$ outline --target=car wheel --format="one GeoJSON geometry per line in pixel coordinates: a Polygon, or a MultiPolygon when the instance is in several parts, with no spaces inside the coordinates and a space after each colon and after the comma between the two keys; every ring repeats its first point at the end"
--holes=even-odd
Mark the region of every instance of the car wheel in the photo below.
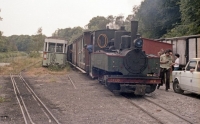
{"type": "Polygon", "coordinates": [[[179,81],[177,80],[176,79],[173,83],[173,89],[175,93],[183,94],[184,90],[181,89],[179,85],[179,81]]]}

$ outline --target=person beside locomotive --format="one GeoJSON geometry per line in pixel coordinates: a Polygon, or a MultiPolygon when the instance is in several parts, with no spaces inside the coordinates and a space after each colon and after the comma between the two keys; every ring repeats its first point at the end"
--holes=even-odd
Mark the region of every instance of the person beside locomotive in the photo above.
{"type": "Polygon", "coordinates": [[[166,50],[164,54],[160,56],[160,72],[161,84],[160,83],[157,87],[158,90],[160,87],[161,86],[163,86],[164,81],[165,83],[165,89],[167,92],[169,88],[170,90],[170,76],[172,61],[172,50],[168,49],[170,50],[166,50]]]}
{"type": "Polygon", "coordinates": [[[164,49],[161,49],[158,53],[158,55],[159,57],[164,54],[165,50],[164,52],[164,49]]]}
{"type": "Polygon", "coordinates": [[[180,55],[176,53],[175,56],[175,62],[171,64],[173,65],[171,66],[174,66],[174,71],[180,70],[179,69],[179,63],[180,65],[179,60],[180,55]]]}
{"type": "Polygon", "coordinates": [[[89,45],[85,44],[84,47],[89,51],[87,52],[92,53],[93,51],[93,45],[89,45]]]}

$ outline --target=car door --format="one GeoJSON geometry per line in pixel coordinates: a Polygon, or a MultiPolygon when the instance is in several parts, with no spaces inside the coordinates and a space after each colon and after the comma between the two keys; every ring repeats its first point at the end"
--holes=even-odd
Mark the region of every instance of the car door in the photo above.
{"type": "Polygon", "coordinates": [[[193,73],[193,78],[192,87],[193,91],[199,94],[200,94],[200,61],[199,61],[194,72],[193,73]]]}
{"type": "Polygon", "coordinates": [[[195,61],[189,61],[185,69],[185,71],[180,72],[181,74],[181,78],[180,85],[183,90],[192,91],[193,90],[192,86],[193,78],[193,73],[194,75],[193,70],[195,69],[196,65],[197,62],[195,61]]]}

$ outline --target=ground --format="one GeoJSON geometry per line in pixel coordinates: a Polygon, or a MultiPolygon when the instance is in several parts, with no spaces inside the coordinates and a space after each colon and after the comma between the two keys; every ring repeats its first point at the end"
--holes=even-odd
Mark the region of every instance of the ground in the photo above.
{"type": "MultiPolygon", "coordinates": [[[[103,85],[99,84],[97,80],[90,79],[87,75],[81,73],[73,70],[67,72],[65,71],[57,73],[49,73],[46,68],[34,68],[36,69],[26,70],[21,73],[25,79],[44,102],[47,106],[58,119],[61,123],[66,124],[108,124],[147,124],[158,123],[142,111],[131,104],[126,100],[123,96],[114,94],[105,87],[103,85]],[[70,78],[74,82],[73,84],[70,82],[70,78]]],[[[189,93],[185,95],[175,94],[172,89],[172,86],[168,93],[165,91],[164,86],[157,90],[153,93],[144,97],[147,97],[177,113],[179,113],[187,118],[191,119],[195,123],[200,122],[200,97],[197,95],[193,95],[189,93]]],[[[13,90],[11,81],[9,75],[0,76],[0,124],[17,124],[22,123],[23,119],[15,96],[13,90]]]]}

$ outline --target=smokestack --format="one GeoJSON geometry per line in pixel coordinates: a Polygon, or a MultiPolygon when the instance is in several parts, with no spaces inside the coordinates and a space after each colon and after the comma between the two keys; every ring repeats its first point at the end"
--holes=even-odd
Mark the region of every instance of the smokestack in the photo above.
{"type": "Polygon", "coordinates": [[[133,42],[137,37],[138,23],[138,21],[131,21],[131,43],[133,43],[133,42]]]}

